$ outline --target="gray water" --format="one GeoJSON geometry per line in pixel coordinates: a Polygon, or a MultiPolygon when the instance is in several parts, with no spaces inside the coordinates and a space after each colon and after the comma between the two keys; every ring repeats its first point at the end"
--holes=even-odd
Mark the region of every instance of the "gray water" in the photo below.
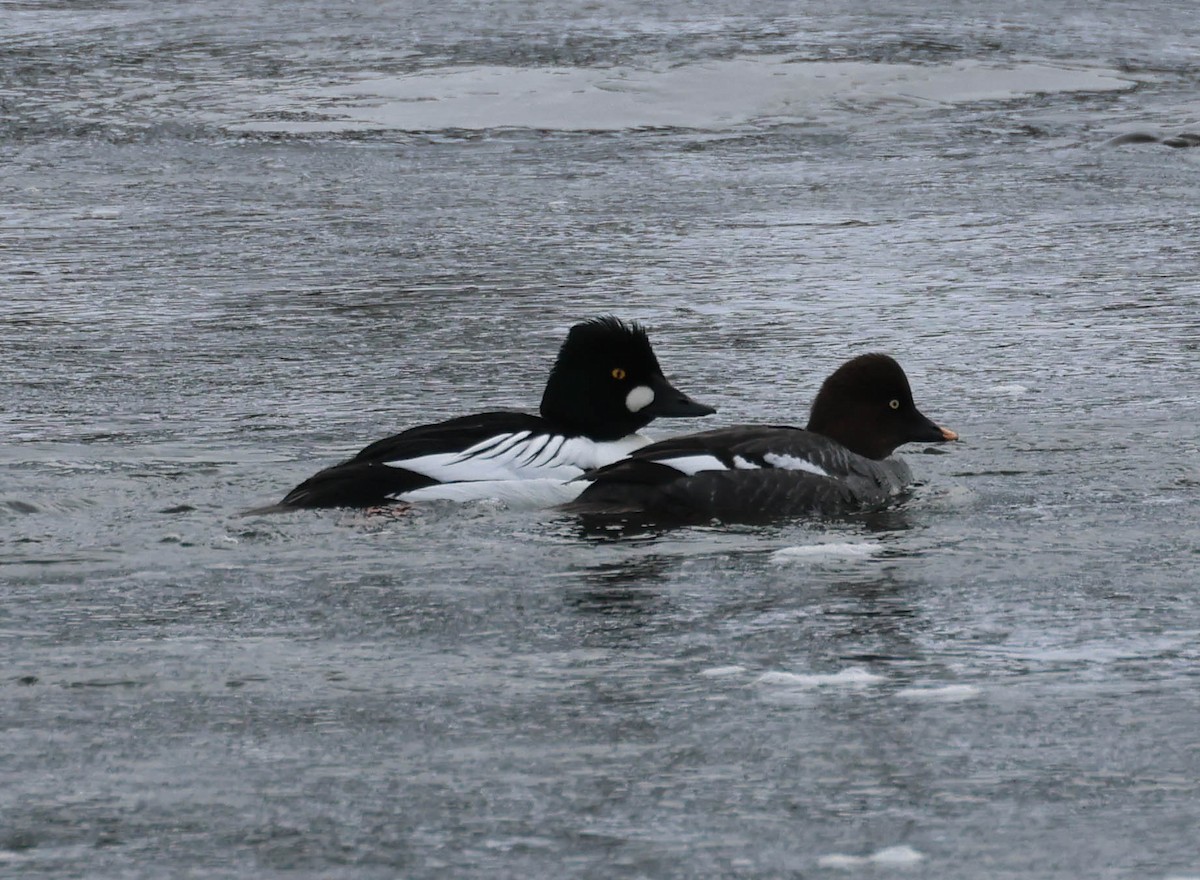
{"type": "Polygon", "coordinates": [[[0,320],[3,441],[0,445],[0,875],[28,877],[683,877],[1200,878],[1200,151],[1160,141],[1200,129],[1200,20],[1190,2],[654,3],[155,3],[0,3],[0,320]],[[955,446],[905,451],[922,487],[902,508],[870,517],[627,535],[589,532],[557,512],[433,505],[401,520],[332,511],[237,519],[370,441],[418,423],[489,408],[535,409],[552,355],[572,322],[604,312],[644,321],[674,382],[721,411],[703,422],[657,422],[653,435],[743,421],[800,422],[822,377],[855,352],[888,350],[907,367],[920,408],[964,437],[955,446]],[[1161,139],[1113,145],[1131,132],[1161,139]]]}

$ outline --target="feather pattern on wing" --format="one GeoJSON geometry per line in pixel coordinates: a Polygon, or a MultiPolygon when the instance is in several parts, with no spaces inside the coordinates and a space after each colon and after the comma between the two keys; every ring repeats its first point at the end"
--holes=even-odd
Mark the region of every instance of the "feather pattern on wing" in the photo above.
{"type": "MultiPolygon", "coordinates": [[[[284,498],[282,504],[294,506],[327,506],[335,496],[339,505],[350,506],[378,503],[387,500],[413,500],[418,491],[421,498],[503,498],[508,492],[503,483],[528,480],[566,483],[589,471],[618,460],[650,441],[638,434],[615,441],[599,442],[580,436],[546,433],[546,423],[540,418],[519,413],[492,412],[421,426],[372,444],[347,461],[326,469],[305,481],[284,498]],[[439,494],[429,487],[460,483],[465,485],[439,494]]],[[[573,491],[555,494],[555,500],[566,500],[573,491]]],[[[515,497],[524,498],[519,489],[512,488],[515,497]]]]}
{"type": "Polygon", "coordinates": [[[641,448],[625,459],[584,478],[593,481],[571,508],[582,512],[615,513],[639,512],[681,518],[752,519],[758,515],[769,516],[840,512],[885,504],[903,489],[912,478],[908,466],[898,459],[875,461],[856,454],[818,434],[794,427],[741,425],[672,438],[641,448]]]}

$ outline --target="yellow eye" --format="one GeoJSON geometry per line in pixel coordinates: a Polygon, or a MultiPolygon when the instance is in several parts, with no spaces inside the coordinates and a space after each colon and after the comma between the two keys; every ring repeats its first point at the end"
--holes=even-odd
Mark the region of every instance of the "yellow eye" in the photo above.
{"type": "Polygon", "coordinates": [[[613,369],[611,372],[611,377],[617,380],[621,380],[625,379],[626,375],[626,371],[623,369],[618,367],[613,369]]]}
{"type": "Polygon", "coordinates": [[[889,401],[889,407],[893,410],[898,410],[900,407],[900,401],[897,399],[893,399],[889,401]]]}

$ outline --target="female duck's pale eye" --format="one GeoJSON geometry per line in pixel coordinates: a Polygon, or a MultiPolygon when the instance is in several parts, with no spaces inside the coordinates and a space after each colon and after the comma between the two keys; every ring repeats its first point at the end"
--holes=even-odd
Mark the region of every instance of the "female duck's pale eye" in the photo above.
{"type": "Polygon", "coordinates": [[[900,407],[900,401],[897,399],[893,399],[889,401],[889,407],[893,410],[898,410],[900,407]]]}
{"type": "Polygon", "coordinates": [[[613,369],[611,372],[611,377],[617,380],[621,380],[625,379],[626,375],[626,371],[623,369],[618,367],[613,369]]]}

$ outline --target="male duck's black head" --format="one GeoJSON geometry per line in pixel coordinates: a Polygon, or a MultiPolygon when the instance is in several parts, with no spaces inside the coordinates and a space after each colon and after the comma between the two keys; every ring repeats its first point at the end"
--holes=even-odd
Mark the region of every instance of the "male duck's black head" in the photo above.
{"type": "Polygon", "coordinates": [[[541,415],[548,420],[597,440],[615,440],[637,431],[657,417],[697,417],[715,413],[714,408],[696,402],[670,384],[664,376],[644,329],[636,323],[625,323],[614,317],[600,317],[572,326],[552,369],[541,404],[541,415]]]}
{"type": "Polygon", "coordinates": [[[939,426],[922,414],[915,406],[907,376],[895,360],[885,354],[866,354],[850,360],[837,369],[823,384],[814,402],[807,429],[833,439],[857,454],[876,460],[884,459],[902,444],[912,442],[938,442],[956,440],[958,435],[953,431],[939,426]]]}

